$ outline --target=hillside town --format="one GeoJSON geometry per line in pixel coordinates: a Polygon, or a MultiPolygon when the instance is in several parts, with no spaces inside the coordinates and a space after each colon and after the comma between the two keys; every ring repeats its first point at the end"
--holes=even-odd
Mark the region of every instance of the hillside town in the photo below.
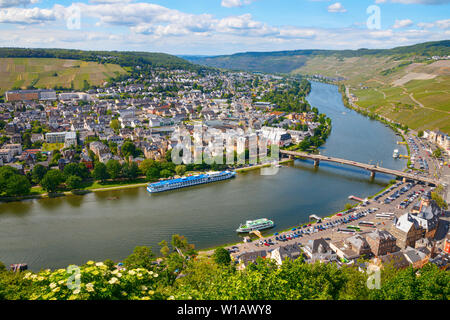
{"type": "Polygon", "coordinates": [[[318,110],[312,110],[304,98],[306,94],[298,96],[300,108],[289,110],[264,99],[267,92],[283,92],[294,80],[285,80],[277,76],[243,73],[208,73],[204,75],[182,70],[164,71],[158,70],[146,78],[129,78],[112,83],[107,83],[101,88],[94,88],[81,92],[59,92],[49,89],[16,90],[5,92],[5,102],[0,103],[0,165],[11,166],[26,174],[37,164],[45,166],[57,165],[61,171],[66,163],[81,162],[90,170],[96,161],[106,163],[111,159],[123,162],[131,159],[122,155],[121,146],[127,141],[132,143],[138,151],[131,161],[139,163],[145,159],[162,160],[176,142],[170,139],[174,132],[187,129],[192,135],[194,125],[201,125],[206,129],[211,128],[223,132],[223,140],[227,139],[227,132],[242,129],[245,135],[256,134],[284,146],[301,143],[305,138],[314,136],[323,119],[319,119],[318,110]],[[57,164],[52,161],[56,153],[60,154],[57,164]]]}

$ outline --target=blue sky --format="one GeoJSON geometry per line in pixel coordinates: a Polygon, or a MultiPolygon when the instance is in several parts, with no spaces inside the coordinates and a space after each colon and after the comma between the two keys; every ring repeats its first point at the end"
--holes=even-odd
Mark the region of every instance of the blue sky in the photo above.
{"type": "Polygon", "coordinates": [[[245,51],[267,51],[305,49],[338,49],[385,48],[450,38],[450,0],[343,0],[337,1],[321,0],[114,0],[52,1],[48,0],[0,0],[0,46],[73,48],[99,50],[133,50],[167,52],[173,54],[227,54],[245,51]],[[380,10],[380,28],[368,28],[367,21],[370,16],[366,11],[368,7],[375,6],[380,10]]]}

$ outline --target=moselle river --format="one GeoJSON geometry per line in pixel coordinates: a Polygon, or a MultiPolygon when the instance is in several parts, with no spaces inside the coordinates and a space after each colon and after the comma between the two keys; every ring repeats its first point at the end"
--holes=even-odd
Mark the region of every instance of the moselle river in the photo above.
{"type": "MultiPolygon", "coordinates": [[[[120,260],[129,255],[136,246],[152,246],[155,253],[159,252],[158,243],[162,240],[170,240],[173,234],[185,235],[199,249],[240,241],[241,237],[234,233],[239,224],[249,219],[265,217],[275,220],[276,227],[269,232],[275,232],[306,221],[310,214],[327,215],[342,209],[348,201],[349,194],[364,197],[374,194],[384,187],[392,177],[378,174],[372,182],[367,171],[322,162],[317,170],[310,161],[298,161],[280,169],[277,175],[269,176],[260,175],[259,170],[238,174],[236,179],[169,192],[151,195],[143,188],[94,193],[86,195],[0,204],[0,260],[7,265],[14,263],[27,263],[31,269],[64,267],[70,264],[82,264],[89,260],[101,261],[107,259],[120,260]]],[[[403,154],[407,153],[405,146],[395,144],[400,138],[391,130],[381,123],[369,119],[344,107],[336,86],[314,82],[308,102],[332,118],[333,130],[327,142],[321,149],[320,153],[367,163],[379,161],[383,166],[394,169],[403,169],[406,164],[404,160],[393,160],[392,153],[397,147],[403,154]]]]}

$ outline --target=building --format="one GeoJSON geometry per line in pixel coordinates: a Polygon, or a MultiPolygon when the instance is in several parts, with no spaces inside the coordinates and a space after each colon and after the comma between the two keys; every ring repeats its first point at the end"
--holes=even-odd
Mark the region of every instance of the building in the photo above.
{"type": "Polygon", "coordinates": [[[420,202],[413,207],[411,212],[424,232],[423,237],[433,239],[438,228],[439,220],[439,216],[442,212],[441,208],[437,205],[435,201],[431,199],[431,192],[425,193],[420,202]]]}
{"type": "Polygon", "coordinates": [[[13,158],[13,151],[10,149],[0,149],[0,159],[2,160],[2,164],[7,163],[9,163],[13,158]]]}
{"type": "Polygon", "coordinates": [[[337,256],[341,258],[341,259],[352,260],[356,259],[362,256],[367,256],[371,255],[371,249],[366,239],[359,235],[355,235],[346,239],[330,243],[330,248],[336,252],[337,256]]]}
{"type": "Polygon", "coordinates": [[[390,230],[393,236],[397,239],[396,243],[399,247],[403,249],[409,246],[411,247],[415,247],[415,242],[423,237],[423,230],[413,215],[409,213],[407,213],[397,218],[395,218],[393,222],[394,222],[390,230]]]}
{"type": "Polygon", "coordinates": [[[238,261],[241,266],[241,268],[245,268],[247,266],[251,263],[255,263],[258,257],[265,259],[267,255],[267,250],[259,250],[257,251],[251,251],[245,252],[238,256],[238,261]]]}
{"type": "Polygon", "coordinates": [[[6,101],[10,102],[17,101],[29,101],[34,100],[51,101],[55,101],[56,99],[56,91],[52,90],[15,90],[13,91],[8,91],[5,93],[6,101]]]}
{"type": "Polygon", "coordinates": [[[299,245],[295,244],[290,244],[292,245],[287,245],[278,247],[271,251],[270,254],[270,258],[274,260],[278,265],[282,265],[283,261],[288,258],[291,260],[294,260],[298,258],[302,255],[302,251],[299,245]]]}
{"type": "Polygon", "coordinates": [[[377,229],[372,232],[366,235],[366,240],[370,247],[372,254],[376,256],[376,257],[385,255],[392,252],[398,251],[396,244],[396,238],[392,234],[387,231],[377,229]]]}
{"type": "Polygon", "coordinates": [[[64,147],[69,147],[73,145],[77,146],[77,139],[76,132],[72,131],[67,131],[69,132],[57,132],[47,133],[46,136],[46,142],[49,143],[64,143],[64,147]]]}
{"type": "Polygon", "coordinates": [[[309,262],[313,263],[317,261],[322,262],[330,262],[336,260],[337,256],[335,252],[331,249],[329,244],[322,238],[319,239],[309,240],[307,244],[303,248],[304,253],[307,255],[309,262]]]}
{"type": "Polygon", "coordinates": [[[405,255],[402,251],[398,251],[396,252],[374,258],[371,262],[372,265],[375,265],[382,268],[389,265],[397,269],[401,269],[406,268],[410,265],[410,263],[405,256],[405,255]]]}
{"type": "Polygon", "coordinates": [[[7,149],[12,151],[12,156],[20,155],[22,152],[22,145],[20,144],[5,144],[3,147],[3,149],[7,149]]]}

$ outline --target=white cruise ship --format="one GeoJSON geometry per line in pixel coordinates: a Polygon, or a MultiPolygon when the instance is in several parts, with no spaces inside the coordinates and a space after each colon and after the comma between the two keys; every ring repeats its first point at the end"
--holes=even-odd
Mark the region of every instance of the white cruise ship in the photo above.
{"type": "Polygon", "coordinates": [[[147,192],[154,193],[166,191],[202,184],[214,182],[229,179],[235,177],[236,173],[232,171],[224,171],[220,172],[214,172],[192,176],[190,176],[174,179],[166,180],[148,184],[147,188],[147,192]]]}

